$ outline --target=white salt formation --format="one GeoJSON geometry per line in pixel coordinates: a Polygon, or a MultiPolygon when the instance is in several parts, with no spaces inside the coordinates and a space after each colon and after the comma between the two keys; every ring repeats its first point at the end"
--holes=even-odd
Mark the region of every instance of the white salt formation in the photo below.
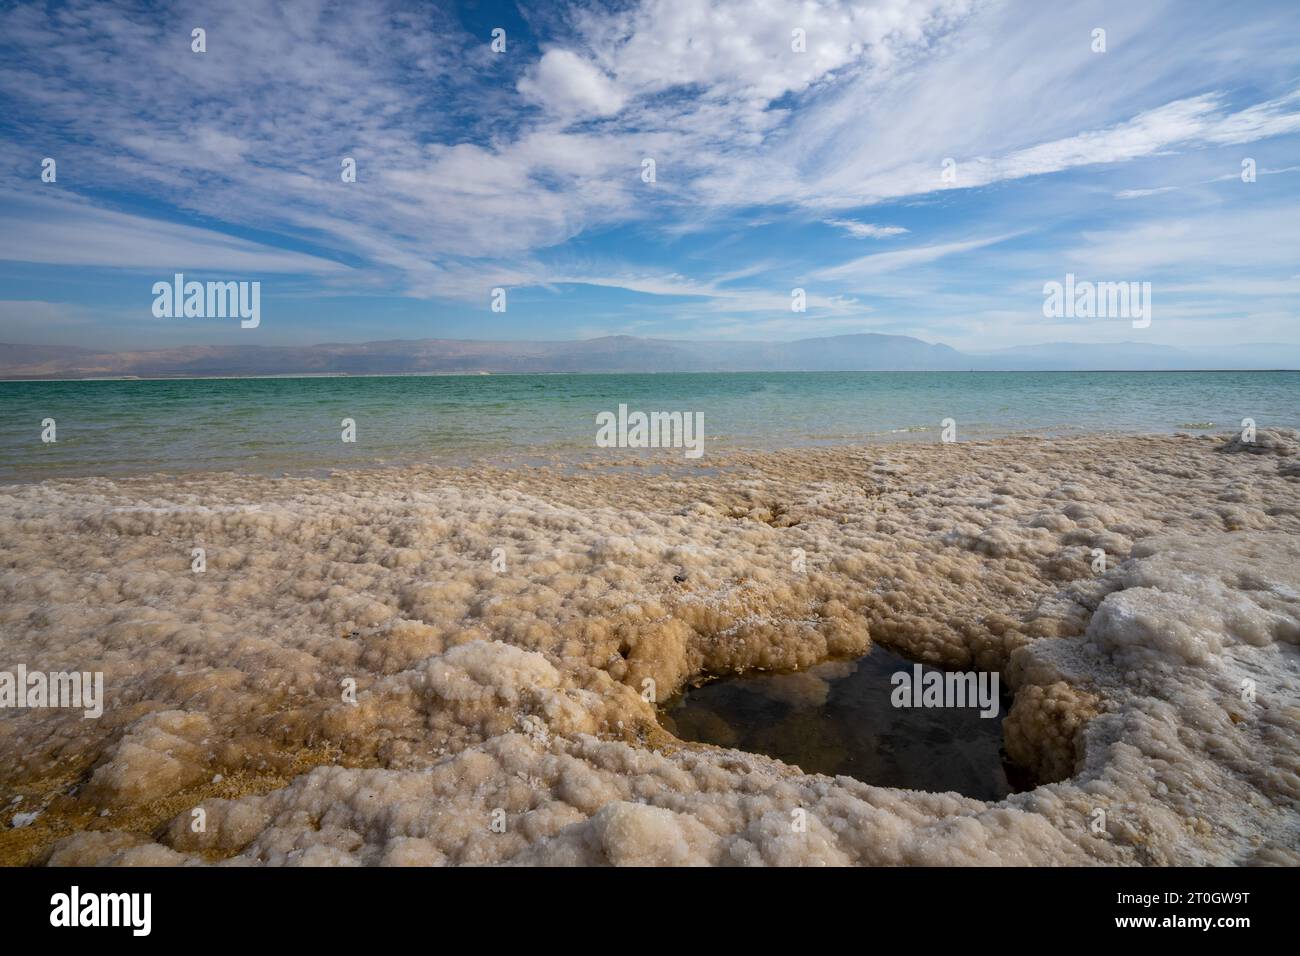
{"type": "Polygon", "coordinates": [[[0,851],[4,861],[64,864],[1050,864],[1300,864],[1300,486],[1294,433],[1259,431],[1266,455],[1204,437],[1098,438],[822,449],[667,462],[661,474],[615,454],[617,468],[395,469],[304,479],[221,475],[49,481],[0,489],[0,667],[105,672],[104,717],[57,709],[0,711],[0,851]],[[1000,670],[1016,701],[1004,728],[1011,757],[1038,773],[1042,786],[995,803],[815,776],[762,756],[678,741],[662,730],[642,692],[648,677],[662,701],[689,680],[758,668],[799,669],[863,654],[872,640],[930,664],[1000,670]],[[206,548],[206,572],[190,571],[191,548],[206,548]],[[1094,572],[1095,549],[1105,550],[1107,571],[1094,572]]]}

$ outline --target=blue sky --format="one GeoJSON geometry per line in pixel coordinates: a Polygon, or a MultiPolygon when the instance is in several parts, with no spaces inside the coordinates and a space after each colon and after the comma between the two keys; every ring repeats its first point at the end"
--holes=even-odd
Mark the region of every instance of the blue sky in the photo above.
{"type": "Polygon", "coordinates": [[[558,339],[620,334],[697,339],[784,339],[853,332],[890,332],[972,349],[1064,341],[1209,345],[1300,341],[1300,3],[1037,2],[961,0],[796,3],[660,0],[599,5],[354,3],[21,4],[0,10],[0,342],[130,348],[199,344],[269,345],[416,337],[558,339]],[[150,287],[178,270],[190,279],[260,280],[263,318],[257,330],[219,319],[154,319],[150,287]],[[1154,320],[1140,331],[1122,319],[1045,319],[1042,285],[1070,273],[1096,281],[1151,281],[1154,320]],[[341,182],[342,157],[357,159],[358,182],[341,182]],[[507,312],[488,309],[496,286],[508,288],[507,312]],[[42,158],[57,160],[57,183],[41,182],[42,158]],[[206,30],[207,52],[191,52],[192,28],[206,30]],[[806,289],[807,312],[790,311],[794,287],[806,289]],[[495,27],[506,30],[506,52],[489,49],[495,27]],[[1241,182],[1242,160],[1255,161],[1257,181],[1241,182]],[[642,182],[643,159],[655,159],[656,182],[642,182]],[[806,51],[792,50],[792,30],[805,31],[806,51]],[[1106,52],[1094,52],[1094,29],[1105,29],[1106,52]],[[955,180],[942,179],[944,159],[955,160],[955,180]]]}

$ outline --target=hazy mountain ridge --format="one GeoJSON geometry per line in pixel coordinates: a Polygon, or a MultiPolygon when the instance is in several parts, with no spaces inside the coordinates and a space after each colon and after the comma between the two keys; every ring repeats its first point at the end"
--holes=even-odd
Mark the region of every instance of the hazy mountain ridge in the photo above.
{"type": "Polygon", "coordinates": [[[502,342],[444,339],[400,340],[296,346],[198,346],[114,352],[72,347],[0,344],[0,379],[16,379],[346,374],[491,373],[780,371],[1103,370],[1230,368],[1300,368],[1300,346],[1269,344],[1228,346],[1209,351],[1136,343],[1108,345],[1053,343],[970,353],[906,336],[862,333],[779,342],[693,341],[614,336],[575,341],[502,342]]]}

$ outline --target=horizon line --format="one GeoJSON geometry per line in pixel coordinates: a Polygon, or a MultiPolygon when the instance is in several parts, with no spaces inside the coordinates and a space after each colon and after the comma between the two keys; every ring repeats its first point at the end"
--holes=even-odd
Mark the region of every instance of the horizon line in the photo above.
{"type": "Polygon", "coordinates": [[[1298,368],[1219,368],[1162,369],[1158,368],[1016,369],[796,369],[766,370],[756,369],[673,371],[565,371],[505,372],[482,371],[424,372],[338,372],[240,375],[102,376],[71,378],[37,377],[0,377],[0,384],[27,383],[146,382],[273,380],[293,380],[298,379],[444,377],[485,378],[555,376],[625,376],[776,375],[922,374],[958,375],[981,374],[1180,374],[1300,372],[1298,368]]]}

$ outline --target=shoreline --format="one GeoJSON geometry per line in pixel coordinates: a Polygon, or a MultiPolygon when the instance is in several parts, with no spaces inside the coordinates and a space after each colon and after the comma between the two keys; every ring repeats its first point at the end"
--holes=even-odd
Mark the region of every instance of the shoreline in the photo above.
{"type": "MultiPolygon", "coordinates": [[[[514,445],[488,450],[450,454],[438,460],[375,458],[352,462],[316,461],[288,467],[282,463],[260,467],[196,467],[188,469],[149,466],[108,472],[53,472],[46,474],[0,476],[0,488],[24,486],[47,481],[114,481],[144,478],[255,477],[293,479],[325,479],[334,474],[395,470],[467,470],[477,468],[527,469],[548,468],[588,470],[629,468],[668,473],[717,469],[734,459],[795,454],[808,450],[845,451],[917,447],[942,443],[935,437],[942,429],[927,426],[895,429],[865,437],[839,436],[778,445],[720,444],[707,448],[700,458],[686,459],[679,449],[630,449],[577,445],[557,451],[541,452],[540,448],[554,448],[554,444],[514,445]]],[[[1013,433],[961,438],[950,444],[975,446],[1011,442],[1058,442],[1095,439],[1144,439],[1183,438],[1206,441],[1224,441],[1217,425],[1208,422],[1204,428],[1186,425],[1170,431],[1089,430],[1077,432],[1013,433]]],[[[727,442],[727,436],[706,436],[706,442],[727,442]]]]}

